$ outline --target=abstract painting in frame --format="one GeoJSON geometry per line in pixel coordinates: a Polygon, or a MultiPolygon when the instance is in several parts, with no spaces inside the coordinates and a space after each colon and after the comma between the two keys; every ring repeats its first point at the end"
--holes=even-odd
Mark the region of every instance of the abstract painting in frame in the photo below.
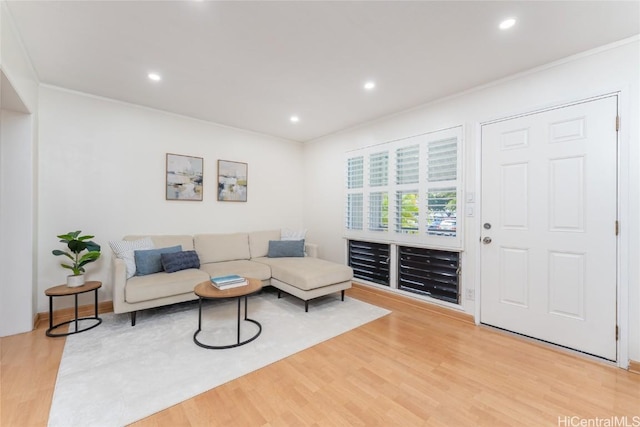
{"type": "Polygon", "coordinates": [[[199,201],[203,201],[203,158],[167,153],[166,156],[166,200],[176,200],[199,201]]]}
{"type": "Polygon", "coordinates": [[[222,160],[218,160],[218,201],[224,201],[247,202],[247,186],[248,164],[246,163],[222,160]]]}

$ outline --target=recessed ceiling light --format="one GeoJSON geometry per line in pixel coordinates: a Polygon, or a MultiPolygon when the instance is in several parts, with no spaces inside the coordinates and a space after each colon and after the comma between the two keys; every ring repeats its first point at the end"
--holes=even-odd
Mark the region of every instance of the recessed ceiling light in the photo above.
{"type": "Polygon", "coordinates": [[[506,19],[500,23],[499,27],[501,30],[505,30],[510,28],[514,26],[516,22],[516,19],[512,18],[507,18],[509,19],[506,19]]]}
{"type": "Polygon", "coordinates": [[[375,88],[375,82],[371,81],[369,81],[364,84],[364,88],[367,90],[373,90],[371,89],[375,88]]]}
{"type": "Polygon", "coordinates": [[[153,81],[159,81],[161,80],[161,76],[159,74],[155,73],[149,73],[148,76],[149,79],[153,81]]]}
{"type": "Polygon", "coordinates": [[[291,116],[290,119],[291,122],[295,123],[299,122],[299,117],[294,115],[295,116],[291,116]]]}

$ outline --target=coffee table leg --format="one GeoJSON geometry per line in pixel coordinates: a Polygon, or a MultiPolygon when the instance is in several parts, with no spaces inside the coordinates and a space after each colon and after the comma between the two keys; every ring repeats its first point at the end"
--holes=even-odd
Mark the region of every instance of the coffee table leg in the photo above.
{"type": "Polygon", "coordinates": [[[201,331],[202,315],[202,298],[199,298],[199,310],[198,327],[198,331],[201,331]]]}
{"type": "Polygon", "coordinates": [[[240,317],[241,301],[242,297],[238,297],[237,306],[237,342],[239,345],[240,341],[240,317]]]}

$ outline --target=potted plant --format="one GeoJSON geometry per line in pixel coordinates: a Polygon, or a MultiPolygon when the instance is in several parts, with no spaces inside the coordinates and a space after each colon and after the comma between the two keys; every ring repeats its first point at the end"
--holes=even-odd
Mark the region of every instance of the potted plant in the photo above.
{"type": "Polygon", "coordinates": [[[66,243],[69,252],[55,249],[51,253],[56,256],[64,255],[70,259],[71,263],[62,262],[60,265],[64,268],[71,269],[74,275],[67,276],[67,286],[72,287],[82,286],[85,282],[84,274],[85,270],[84,266],[89,263],[96,261],[100,256],[100,246],[91,240],[94,236],[90,235],[80,236],[81,231],[77,231],[57,236],[61,243],[66,243]]]}

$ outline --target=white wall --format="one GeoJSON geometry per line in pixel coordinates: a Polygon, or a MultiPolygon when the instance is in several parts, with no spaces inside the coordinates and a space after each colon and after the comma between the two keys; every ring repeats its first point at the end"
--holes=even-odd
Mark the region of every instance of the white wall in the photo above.
{"type": "Polygon", "coordinates": [[[25,168],[24,165],[31,165],[35,150],[31,142],[31,115],[0,109],[0,242],[0,259],[7,260],[1,269],[2,284],[0,292],[3,307],[0,313],[0,336],[10,335],[31,330],[34,318],[33,301],[33,239],[34,233],[33,188],[34,182],[31,168],[25,168]]]}
{"type": "Polygon", "coordinates": [[[39,311],[48,311],[43,289],[65,282],[68,271],[59,266],[60,258],[52,256],[51,251],[60,247],[56,235],[76,230],[95,235],[95,241],[102,245],[102,258],[87,267],[87,279],[103,281],[103,287],[99,293],[100,300],[112,300],[109,271],[111,252],[107,242],[120,239],[126,234],[174,234],[223,233],[292,227],[301,227],[303,223],[300,196],[303,192],[302,144],[174,115],[132,105],[43,86],[40,91],[39,114],[39,211],[38,264],[39,311]],[[204,161],[204,201],[165,201],[165,168],[166,152],[201,157],[204,161]],[[248,202],[217,202],[217,159],[248,162],[248,202]]]}
{"type": "MultiPolygon", "coordinates": [[[[336,261],[345,260],[345,245],[342,237],[344,208],[343,183],[344,152],[353,149],[459,125],[465,125],[464,153],[464,171],[465,189],[479,195],[476,164],[479,153],[478,129],[481,122],[616,91],[622,90],[621,168],[623,189],[629,190],[628,194],[623,194],[621,247],[623,260],[628,259],[621,272],[622,286],[629,286],[629,329],[622,327],[622,333],[628,333],[630,359],[640,360],[640,277],[637,260],[640,256],[640,210],[638,203],[640,192],[640,155],[639,118],[640,44],[637,37],[611,46],[587,53],[452,97],[314,141],[305,146],[306,185],[305,192],[305,224],[309,231],[309,239],[320,244],[322,257],[336,261]]],[[[476,288],[478,284],[475,271],[479,247],[479,225],[476,218],[464,217],[465,251],[463,255],[462,288],[476,288]]],[[[463,300],[463,309],[473,315],[475,308],[474,301],[463,300]]]]}
{"type": "Polygon", "coordinates": [[[36,309],[35,302],[35,273],[36,259],[34,249],[36,207],[35,202],[37,171],[34,166],[37,153],[35,141],[35,114],[29,114],[37,109],[37,78],[18,36],[5,3],[0,2],[0,101],[0,337],[31,330],[36,309]]]}
{"type": "Polygon", "coordinates": [[[28,55],[21,42],[7,6],[5,0],[0,0],[0,67],[11,84],[20,97],[29,112],[37,111],[38,81],[28,55]]]}

